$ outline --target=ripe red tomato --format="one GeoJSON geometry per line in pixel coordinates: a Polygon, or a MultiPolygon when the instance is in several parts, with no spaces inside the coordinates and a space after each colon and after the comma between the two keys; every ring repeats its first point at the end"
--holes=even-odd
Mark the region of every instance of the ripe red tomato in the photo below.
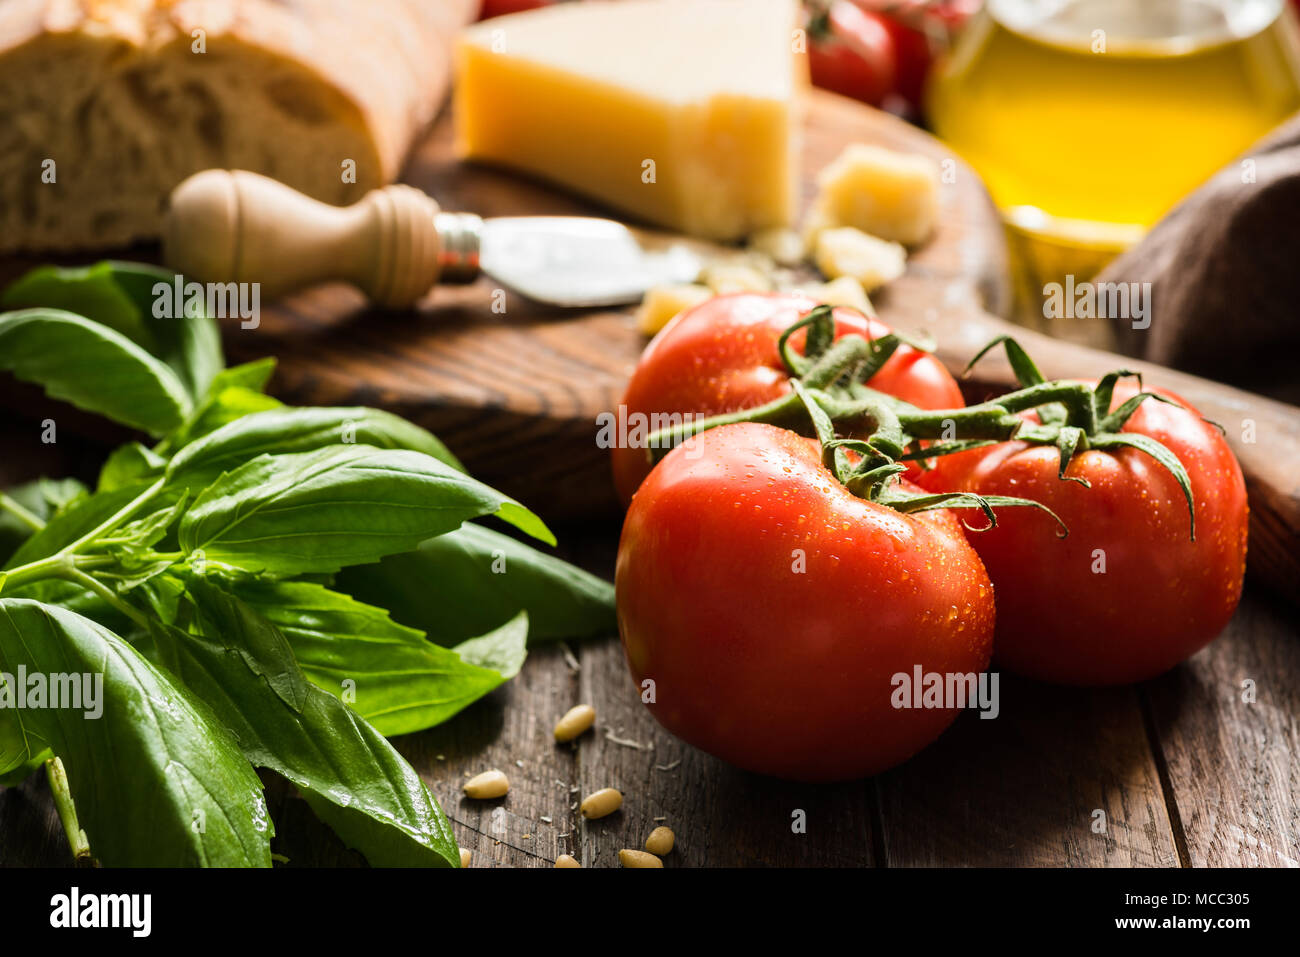
{"type": "Polygon", "coordinates": [[[553,4],[558,0],[483,0],[480,12],[480,21],[498,16],[535,9],[553,4]]]}
{"type": "Polygon", "coordinates": [[[708,430],[666,455],[637,492],[625,520],[617,557],[616,586],[619,628],[630,669],[657,721],[682,739],[744,769],[799,780],[844,780],[869,775],[902,762],[937,737],[955,718],[956,708],[900,709],[891,704],[897,674],[978,674],[986,667],[992,647],[994,604],[988,577],[953,513],[935,510],[907,515],[852,495],[822,464],[817,449],[794,432],[749,422],[708,430]]]}
{"type": "MultiPolygon", "coordinates": [[[[756,407],[790,393],[789,376],[777,349],[782,332],[818,305],[815,299],[788,293],[763,294],[745,293],[713,298],[673,319],[647,346],[628,385],[622,403],[629,417],[663,413],[691,413],[709,416],[756,407]]],[[[960,389],[942,364],[932,356],[902,345],[869,382],[870,387],[895,396],[926,410],[963,406],[960,389]]],[[[617,447],[613,451],[613,471],[618,492],[626,503],[651,469],[644,448],[617,447]]],[[[887,326],[850,308],[835,308],[836,338],[852,333],[877,338],[891,332],[887,326]]],[[[806,336],[801,329],[790,341],[800,351],[806,336]]]]}
{"type": "Polygon", "coordinates": [[[905,99],[913,111],[920,111],[923,101],[924,86],[933,63],[933,56],[930,40],[924,32],[896,19],[880,16],[881,24],[889,35],[895,51],[895,91],[905,99]]]}
{"type": "Polygon", "coordinates": [[[956,31],[978,9],[980,0],[807,0],[810,74],[815,85],[880,106],[896,109],[895,104],[888,102],[891,94],[905,102],[910,116],[921,112],[924,85],[937,54],[948,48],[956,31]]]}
{"type": "Polygon", "coordinates": [[[810,77],[816,86],[878,106],[895,87],[897,72],[895,44],[884,18],[861,9],[849,0],[834,0],[824,13],[815,13],[808,22],[808,48],[810,77]]]}
{"type": "MultiPolygon", "coordinates": [[[[1110,452],[1092,449],[1076,454],[1065,475],[1088,480],[1092,488],[1058,478],[1058,449],[1012,442],[943,457],[919,482],[933,491],[969,491],[984,495],[1009,494],[1037,500],[1059,515],[1070,531],[1063,540],[1050,517],[1034,509],[999,509],[997,527],[969,536],[997,590],[996,660],[1000,667],[1034,678],[1073,685],[1107,685],[1139,681],[1162,673],[1208,644],[1229,621],[1241,594],[1247,546],[1247,498],[1241,471],[1223,436],[1173,393],[1163,392],[1186,409],[1147,399],[1121,430],[1156,438],[1181,460],[1189,476],[1195,504],[1196,539],[1190,540],[1188,504],[1172,474],[1143,452],[1129,447],[1110,452]]],[[[1124,383],[1115,389],[1113,409],[1138,391],[1124,383]]]]}

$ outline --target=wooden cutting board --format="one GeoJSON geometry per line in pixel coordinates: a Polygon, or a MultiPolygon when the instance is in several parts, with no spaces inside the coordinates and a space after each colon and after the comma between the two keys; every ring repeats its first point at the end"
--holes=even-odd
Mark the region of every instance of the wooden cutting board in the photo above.
{"type": "MultiPolygon", "coordinates": [[[[571,311],[538,306],[510,293],[503,314],[492,310],[494,284],[485,278],[468,287],[438,287],[412,312],[369,312],[358,292],[343,286],[319,287],[263,310],[261,327],[247,332],[229,324],[226,349],[238,361],[273,354],[281,359],[274,391],[297,404],[370,404],[390,409],[434,431],[460,456],[475,475],[517,496],[551,520],[616,508],[606,451],[596,447],[596,415],[615,408],[646,340],[635,328],[631,309],[571,311]]],[[[816,173],[834,159],[848,142],[864,141],[927,154],[951,164],[952,181],[942,189],[942,224],[936,236],[909,262],[908,277],[874,297],[885,321],[913,329],[930,324],[953,303],[984,304],[997,313],[1007,307],[1006,261],[1000,223],[977,177],[928,135],[891,116],[831,94],[813,91],[807,100],[803,154],[805,204],[812,198],[816,173]]],[[[445,113],[412,157],[403,179],[435,196],[445,209],[470,211],[484,216],[530,214],[616,215],[593,204],[508,172],[455,161],[450,116],[445,113]]]]}

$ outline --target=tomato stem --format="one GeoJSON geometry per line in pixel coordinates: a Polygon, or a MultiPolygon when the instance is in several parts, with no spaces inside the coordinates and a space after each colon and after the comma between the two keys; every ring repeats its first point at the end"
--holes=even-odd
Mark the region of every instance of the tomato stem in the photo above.
{"type": "Polygon", "coordinates": [[[905,513],[924,510],[973,508],[984,511],[989,523],[978,529],[966,524],[973,530],[984,530],[997,525],[994,505],[1038,508],[1053,517],[1061,527],[1063,538],[1069,531],[1059,517],[1045,506],[1032,500],[1002,496],[985,496],[962,492],[927,494],[908,491],[898,486],[898,476],[906,469],[895,460],[902,452],[901,427],[890,423],[891,412],[882,409],[883,428],[866,439],[857,438],[843,439],[835,437],[831,416],[819,403],[819,394],[795,379],[791,381],[793,392],[805,406],[823,450],[823,462],[836,478],[854,495],[905,513]],[[849,463],[846,451],[854,451],[861,456],[857,464],[849,463]]]}
{"type": "Polygon", "coordinates": [[[1189,476],[1183,464],[1171,450],[1154,438],[1138,433],[1120,431],[1144,401],[1152,399],[1180,408],[1185,408],[1168,397],[1142,389],[1141,374],[1127,369],[1116,370],[1104,375],[1092,390],[1084,383],[1047,382],[1023,348],[1011,336],[999,336],[981,349],[966,367],[967,373],[986,353],[1001,344],[1022,388],[996,399],[998,405],[1015,412],[1037,407],[1041,425],[1023,427],[1014,437],[1031,444],[1055,444],[1061,452],[1059,478],[1089,484],[1084,480],[1065,475],[1066,467],[1076,454],[1090,448],[1106,451],[1127,447],[1142,451],[1168,471],[1178,484],[1188,506],[1190,539],[1195,542],[1195,504],[1189,476]],[[1115,385],[1124,377],[1137,377],[1140,390],[1111,412],[1115,385]],[[1065,416],[1054,415],[1053,406],[1065,408],[1065,416]]]}
{"type": "MultiPolygon", "coordinates": [[[[778,352],[792,379],[815,394],[816,405],[827,413],[833,423],[843,425],[854,433],[863,432],[877,436],[887,432],[890,442],[897,445],[896,458],[911,443],[920,439],[1009,439],[1024,422],[999,404],[987,403],[975,407],[929,412],[865,385],[903,345],[926,352],[932,345],[894,333],[872,338],[854,333],[835,339],[835,323],[832,306],[819,305],[785,329],[778,340],[778,352]],[[807,329],[803,354],[793,348],[791,337],[801,329],[807,329]]],[[[715,427],[743,422],[763,422],[810,434],[807,406],[794,391],[755,408],[697,419],[652,433],[646,440],[648,458],[653,464],[689,437],[715,427]]]]}
{"type": "Polygon", "coordinates": [[[1176,479],[1189,506],[1191,537],[1195,540],[1195,508],[1187,471],[1171,450],[1150,437],[1120,430],[1146,399],[1178,405],[1167,397],[1142,390],[1111,411],[1115,386],[1121,378],[1141,375],[1124,368],[1105,375],[1094,388],[1080,382],[1046,380],[1027,352],[1011,336],[996,337],[975,355],[966,371],[997,346],[1002,345],[1020,387],[992,401],[957,409],[924,410],[866,385],[902,345],[925,351],[930,347],[893,332],[872,339],[854,332],[836,339],[834,312],[830,305],[818,305],[785,329],[777,341],[778,354],[790,377],[791,392],[758,407],[702,418],[652,433],[645,444],[652,464],[691,436],[722,425],[760,421],[818,438],[827,468],[856,495],[904,510],[932,508],[980,508],[996,523],[990,504],[1044,507],[1027,499],[998,499],[968,495],[918,496],[896,487],[905,462],[924,461],[1010,439],[1059,449],[1059,478],[1088,486],[1087,480],[1066,474],[1073,457],[1089,449],[1135,448],[1152,457],[1176,479]],[[793,348],[793,336],[806,329],[802,353],[793,348]],[[1020,414],[1036,410],[1037,423],[1020,414]],[[847,437],[836,436],[837,426],[847,437]]]}

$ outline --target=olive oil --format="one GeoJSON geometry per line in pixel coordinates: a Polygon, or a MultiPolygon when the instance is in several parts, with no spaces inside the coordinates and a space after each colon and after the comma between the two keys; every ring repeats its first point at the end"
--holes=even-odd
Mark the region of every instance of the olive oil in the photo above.
{"type": "Polygon", "coordinates": [[[1179,200],[1300,107],[1300,49],[1291,7],[1282,0],[1077,0],[1034,3],[1027,0],[990,0],[937,72],[930,86],[929,113],[935,131],[980,172],[1009,226],[1013,249],[1031,285],[1060,279],[1067,272],[1082,280],[1137,238],[1179,200]]]}

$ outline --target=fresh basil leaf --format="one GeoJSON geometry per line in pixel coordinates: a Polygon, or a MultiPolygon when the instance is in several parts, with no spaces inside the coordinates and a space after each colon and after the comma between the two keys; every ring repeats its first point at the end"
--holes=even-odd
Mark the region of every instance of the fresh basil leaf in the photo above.
{"type": "Polygon", "coordinates": [[[98,577],[116,586],[119,592],[135,588],[170,570],[175,562],[171,557],[160,556],[150,550],[136,547],[116,547],[110,551],[117,564],[108,569],[101,570],[97,573],[98,577]]]}
{"type": "Polygon", "coordinates": [[[29,309],[0,314],[0,369],[12,372],[17,378],[41,385],[49,395],[153,435],[161,435],[179,426],[191,409],[192,399],[173,370],[136,344],[110,328],[75,314],[52,309],[29,309]]]}
{"type": "Polygon", "coordinates": [[[61,509],[90,492],[84,484],[74,478],[52,479],[44,477],[9,490],[8,493],[41,519],[46,521],[61,509]]]}
{"type": "Polygon", "coordinates": [[[96,493],[74,501],[51,517],[42,530],[31,535],[9,559],[4,568],[10,569],[53,555],[95,529],[127,505],[146,488],[143,484],[96,493]]]}
{"type": "Polygon", "coordinates": [[[97,594],[73,583],[57,579],[44,579],[16,589],[6,589],[5,597],[24,598],[59,607],[90,619],[113,633],[125,636],[138,627],[132,620],[97,594]]]}
{"type": "Polygon", "coordinates": [[[136,548],[149,548],[163,539],[167,531],[180,515],[185,505],[186,493],[181,493],[176,499],[168,504],[163,504],[147,512],[141,517],[126,523],[113,533],[113,538],[124,540],[136,548]]]}
{"type": "Polygon", "coordinates": [[[266,358],[218,372],[205,396],[184,424],[162,442],[156,451],[165,454],[170,454],[236,420],[252,413],[282,408],[283,404],[273,397],[264,394],[264,389],[275,367],[274,359],[266,358]]]}
{"type": "Polygon", "coordinates": [[[114,279],[112,263],[100,262],[89,266],[67,268],[50,265],[34,268],[11,283],[0,297],[0,305],[7,309],[40,308],[60,309],[89,318],[120,333],[152,354],[157,355],[158,344],[145,322],[141,311],[129,295],[114,279]]]}
{"type": "Polygon", "coordinates": [[[118,332],[170,367],[193,401],[206,392],[211,381],[224,365],[217,322],[205,314],[169,315],[158,304],[169,305],[176,276],[171,271],[145,264],[104,260],[91,266],[67,268],[52,266],[38,267],[11,283],[1,300],[7,308],[41,307],[64,310],[84,316],[118,332]]]}
{"type": "Polygon", "coordinates": [[[159,623],[155,628],[161,656],[193,692],[207,702],[238,739],[248,761],[282,775],[294,784],[321,818],[375,866],[459,865],[459,852],[445,817],[419,776],[381,734],[338,699],[306,681],[283,634],[247,604],[197,576],[188,581],[188,593],[199,613],[190,633],[159,623]]]}
{"type": "Polygon", "coordinates": [[[39,750],[39,742],[30,741],[16,711],[11,708],[0,708],[0,788],[17,786],[41,767],[45,760],[53,756],[49,749],[39,750]]]}
{"type": "Polygon", "coordinates": [[[527,654],[528,620],[526,612],[521,611],[512,619],[500,627],[483,635],[462,642],[451,648],[464,662],[499,673],[506,681],[517,675],[521,669],[527,654]]]}
{"type": "MultiPolygon", "coordinates": [[[[82,483],[74,479],[55,480],[42,478],[9,489],[4,493],[39,522],[47,522],[54,513],[76,499],[87,494],[87,489],[82,483]]],[[[32,536],[36,530],[26,521],[0,507],[0,568],[22,543],[32,536]]]]}
{"type": "Polygon", "coordinates": [[[451,644],[491,629],[506,615],[527,610],[530,624],[529,643],[560,639],[577,639],[617,633],[612,584],[503,534],[471,523],[459,529],[422,543],[414,551],[388,556],[378,563],[347,568],[336,577],[337,587],[362,601],[387,608],[397,622],[426,631],[438,644],[451,644]]]}
{"type": "MultiPolygon", "coordinates": [[[[20,761],[11,769],[0,773],[0,788],[14,787],[21,784],[44,764],[53,754],[47,749],[36,756],[20,761]]],[[[0,726],[7,720],[4,713],[0,713],[0,726]]],[[[4,737],[5,731],[0,727],[0,738],[4,737]]],[[[0,766],[3,766],[3,757],[0,757],[0,766]]],[[[0,749],[4,749],[4,744],[0,741],[0,749]]]]}
{"type": "Polygon", "coordinates": [[[138,442],[129,442],[115,449],[102,467],[97,482],[97,492],[111,491],[143,482],[151,482],[161,475],[167,463],[166,459],[138,442]]]}
{"type": "Polygon", "coordinates": [[[438,725],[518,673],[526,653],[527,617],[521,614],[491,634],[473,640],[464,653],[430,643],[421,632],[394,623],[383,609],[367,605],[315,583],[248,580],[234,584],[233,592],[284,633],[304,674],[318,687],[340,697],[385,736],[411,733],[438,725]]]}
{"type": "Polygon", "coordinates": [[[181,449],[172,461],[168,474],[171,482],[203,487],[224,472],[233,470],[259,455],[307,452],[341,444],[370,446],[382,449],[405,449],[426,454],[463,473],[463,467],[434,435],[396,416],[379,410],[361,407],[340,408],[296,407],[254,412],[228,424],[181,449]]]}
{"type": "Polygon", "coordinates": [[[220,370],[214,378],[209,389],[209,394],[214,395],[227,388],[237,387],[257,392],[264,392],[274,373],[277,365],[276,357],[265,357],[220,370]]]}
{"type": "MultiPolygon", "coordinates": [[[[0,708],[0,777],[7,775],[29,763],[33,758],[33,752],[40,749],[36,744],[28,740],[26,730],[16,711],[10,707],[0,708]]],[[[0,694],[14,694],[8,688],[7,679],[0,674],[0,694]]],[[[30,767],[22,776],[31,771],[30,767]]]]}
{"type": "Polygon", "coordinates": [[[206,489],[185,514],[179,529],[180,548],[186,552],[202,551],[204,559],[278,577],[336,571],[344,566],[373,561],[388,554],[408,550],[426,538],[452,530],[467,519],[492,513],[539,537],[554,541],[544,523],[520,504],[425,454],[404,450],[390,450],[361,445],[342,445],[304,453],[258,456],[206,489]]]}
{"type": "MultiPolygon", "coordinates": [[[[169,625],[178,624],[181,604],[185,596],[186,586],[184,581],[174,573],[167,573],[155,577],[130,592],[127,599],[156,619],[169,625]]],[[[153,636],[144,636],[151,641],[153,636]]]]}
{"type": "Polygon", "coordinates": [[[168,443],[167,448],[180,449],[194,441],[210,434],[235,421],[251,414],[276,410],[285,407],[279,400],[262,392],[241,386],[228,386],[213,395],[211,399],[176,436],[174,441],[168,443]]]}
{"type": "Polygon", "coordinates": [[[24,599],[0,599],[0,670],[16,677],[20,667],[29,675],[102,676],[102,714],[93,718],[94,709],[36,708],[14,709],[31,757],[49,748],[63,760],[80,817],[96,857],[108,866],[270,866],[270,822],[258,778],[226,732],[204,710],[117,635],[72,612],[24,599]]]}
{"type": "Polygon", "coordinates": [[[187,388],[192,398],[196,400],[207,392],[210,384],[225,365],[218,321],[204,312],[168,315],[169,310],[160,308],[164,296],[170,294],[177,277],[173,271],[146,264],[108,260],[105,264],[111,269],[113,279],[135,305],[156,344],[151,351],[173,369],[187,388]]]}
{"type": "Polygon", "coordinates": [[[31,526],[0,508],[0,565],[2,565],[26,539],[30,538],[34,531],[31,526]]]}

